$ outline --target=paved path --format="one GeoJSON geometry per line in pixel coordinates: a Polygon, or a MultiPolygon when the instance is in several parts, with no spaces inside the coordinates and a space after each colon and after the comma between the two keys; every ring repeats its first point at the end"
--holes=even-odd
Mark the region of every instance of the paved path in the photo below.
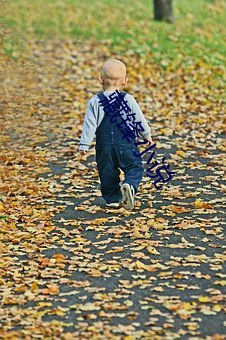
{"type": "MultiPolygon", "coordinates": [[[[46,137],[32,144],[25,138],[25,146],[32,148],[36,155],[44,155],[49,169],[41,170],[36,182],[43,187],[43,194],[29,203],[34,213],[27,213],[18,221],[18,227],[25,233],[19,244],[7,244],[7,252],[2,255],[7,261],[7,277],[16,291],[7,299],[10,284],[1,286],[2,297],[0,339],[16,338],[91,339],[207,339],[222,340],[225,334],[225,277],[224,262],[225,256],[223,194],[224,189],[222,155],[223,134],[213,131],[214,139],[202,137],[198,127],[189,129],[196,118],[196,113],[183,112],[184,122],[169,137],[160,130],[176,117],[154,117],[148,121],[156,128],[154,139],[157,143],[156,150],[157,159],[161,162],[163,155],[176,173],[160,190],[156,190],[151,179],[145,175],[136,198],[135,211],[117,210],[106,210],[100,193],[93,146],[87,157],[83,158],[76,152],[81,129],[82,116],[76,128],[74,115],[66,110],[72,105],[70,101],[59,104],[52,98],[59,98],[57,89],[62,92],[59,79],[67,68],[67,61],[61,60],[58,54],[60,61],[44,74],[49,102],[44,102],[37,96],[33,104],[38,111],[31,119],[36,119],[37,127],[41,125],[46,137]],[[56,70],[60,63],[61,67],[59,75],[56,70]],[[12,250],[15,257],[9,260],[12,250]]],[[[18,148],[20,133],[10,128],[11,150],[18,148]]],[[[37,53],[37,61],[41,71],[45,64],[37,53]]],[[[6,283],[6,273],[2,282],[6,283]]]]}

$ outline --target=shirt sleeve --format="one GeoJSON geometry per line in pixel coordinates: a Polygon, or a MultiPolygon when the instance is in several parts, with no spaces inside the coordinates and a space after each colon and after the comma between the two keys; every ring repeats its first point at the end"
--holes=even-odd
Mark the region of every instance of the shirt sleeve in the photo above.
{"type": "Polygon", "coordinates": [[[94,109],[92,102],[92,98],[90,101],[89,99],[88,105],[86,111],[83,127],[82,132],[81,138],[80,140],[79,151],[87,151],[89,148],[94,138],[97,127],[97,118],[95,114],[94,109]]]}
{"type": "Polygon", "coordinates": [[[140,120],[142,128],[144,129],[144,131],[140,131],[141,136],[145,139],[151,137],[151,130],[142,111],[139,106],[135,99],[132,95],[130,95],[130,99],[131,107],[133,113],[136,113],[136,121],[139,122],[140,120]]]}

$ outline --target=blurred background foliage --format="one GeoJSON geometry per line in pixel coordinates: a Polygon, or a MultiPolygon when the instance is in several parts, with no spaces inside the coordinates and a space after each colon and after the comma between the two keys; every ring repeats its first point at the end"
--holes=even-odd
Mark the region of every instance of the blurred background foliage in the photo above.
{"type": "Polygon", "coordinates": [[[226,46],[225,42],[226,2],[222,0],[173,0],[175,23],[171,24],[163,22],[153,21],[153,0],[125,0],[121,1],[107,0],[85,0],[81,1],[75,0],[6,0],[0,2],[1,12],[0,10],[1,47],[4,52],[16,59],[25,47],[27,40],[68,39],[78,39],[83,42],[92,40],[110,43],[113,52],[122,53],[131,49],[141,55],[148,52],[152,53],[154,59],[164,68],[171,62],[180,63],[189,63],[200,59],[213,66],[223,65],[226,52],[226,46]]]}

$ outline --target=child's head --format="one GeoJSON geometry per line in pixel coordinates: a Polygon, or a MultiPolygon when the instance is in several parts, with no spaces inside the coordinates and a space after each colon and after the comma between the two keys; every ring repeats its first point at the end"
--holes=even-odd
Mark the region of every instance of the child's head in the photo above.
{"type": "Polygon", "coordinates": [[[102,65],[101,72],[99,79],[100,83],[102,86],[104,90],[114,91],[117,90],[115,89],[120,90],[121,87],[127,83],[128,79],[126,76],[126,66],[120,61],[116,59],[109,59],[102,65]]]}

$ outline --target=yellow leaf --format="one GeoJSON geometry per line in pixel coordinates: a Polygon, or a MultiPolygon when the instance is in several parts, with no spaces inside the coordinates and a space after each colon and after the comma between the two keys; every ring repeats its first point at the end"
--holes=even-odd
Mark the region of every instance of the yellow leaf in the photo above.
{"type": "Polygon", "coordinates": [[[179,151],[176,151],[176,154],[183,158],[186,158],[186,154],[181,150],[177,150],[179,151]]]}
{"type": "Polygon", "coordinates": [[[83,237],[79,236],[75,238],[73,238],[69,241],[71,242],[82,243],[84,243],[85,239],[83,237]]]}
{"type": "Polygon", "coordinates": [[[52,305],[52,303],[48,302],[39,302],[38,304],[38,308],[49,307],[53,306],[52,305]]]}
{"type": "Polygon", "coordinates": [[[207,296],[202,296],[199,298],[199,302],[203,302],[203,303],[207,302],[211,302],[211,299],[207,296]]]}
{"type": "Polygon", "coordinates": [[[162,287],[160,286],[152,288],[153,291],[162,292],[164,291],[162,287]]]}
{"type": "Polygon", "coordinates": [[[199,328],[198,324],[194,322],[195,323],[189,323],[187,327],[188,327],[189,330],[194,331],[192,330],[197,330],[199,328]]]}
{"type": "Polygon", "coordinates": [[[141,261],[137,260],[136,263],[136,267],[139,269],[146,269],[147,266],[143,263],[141,261]]]}
{"type": "Polygon", "coordinates": [[[117,247],[113,249],[111,249],[105,252],[106,254],[110,253],[121,252],[125,249],[122,247],[117,247]]]}
{"type": "Polygon", "coordinates": [[[15,222],[11,222],[9,226],[10,228],[15,229],[16,227],[16,226],[15,222]]]}
{"type": "Polygon", "coordinates": [[[212,310],[218,312],[219,312],[224,309],[224,306],[219,304],[217,304],[213,306],[212,310]]]}
{"type": "Polygon", "coordinates": [[[97,225],[102,225],[107,222],[108,222],[108,218],[100,218],[98,219],[94,219],[92,222],[92,224],[97,225]]]}
{"type": "MultiPolygon", "coordinates": [[[[154,224],[154,228],[160,231],[161,231],[168,228],[167,227],[167,226],[159,224],[155,225],[154,224]]],[[[175,214],[172,213],[174,217],[175,214]]]]}
{"type": "Polygon", "coordinates": [[[47,310],[40,311],[33,314],[33,318],[36,319],[40,318],[44,315],[50,312],[52,310],[50,309],[45,309],[47,310]]]}
{"type": "Polygon", "coordinates": [[[134,263],[136,264],[136,268],[139,269],[143,269],[148,271],[153,272],[157,270],[155,266],[146,265],[140,261],[138,260],[134,263]]]}
{"type": "Polygon", "coordinates": [[[204,208],[205,209],[210,209],[214,207],[208,203],[201,201],[203,200],[197,199],[194,203],[196,209],[204,208]]]}
{"type": "Polygon", "coordinates": [[[213,282],[215,283],[213,284],[222,285],[220,286],[225,286],[226,284],[226,280],[223,280],[219,281],[221,280],[217,280],[213,282]]]}
{"type": "Polygon", "coordinates": [[[187,310],[191,310],[193,308],[191,304],[192,303],[187,302],[183,302],[185,303],[182,303],[183,309],[187,310]]]}
{"type": "Polygon", "coordinates": [[[4,207],[2,203],[0,203],[0,212],[4,212],[5,211],[4,207]]]}
{"type": "Polygon", "coordinates": [[[74,340],[74,336],[70,333],[68,332],[63,334],[62,335],[62,339],[67,340],[74,340]]]}
{"type": "Polygon", "coordinates": [[[156,255],[160,255],[160,253],[153,247],[148,247],[147,249],[150,254],[156,255]]]}

